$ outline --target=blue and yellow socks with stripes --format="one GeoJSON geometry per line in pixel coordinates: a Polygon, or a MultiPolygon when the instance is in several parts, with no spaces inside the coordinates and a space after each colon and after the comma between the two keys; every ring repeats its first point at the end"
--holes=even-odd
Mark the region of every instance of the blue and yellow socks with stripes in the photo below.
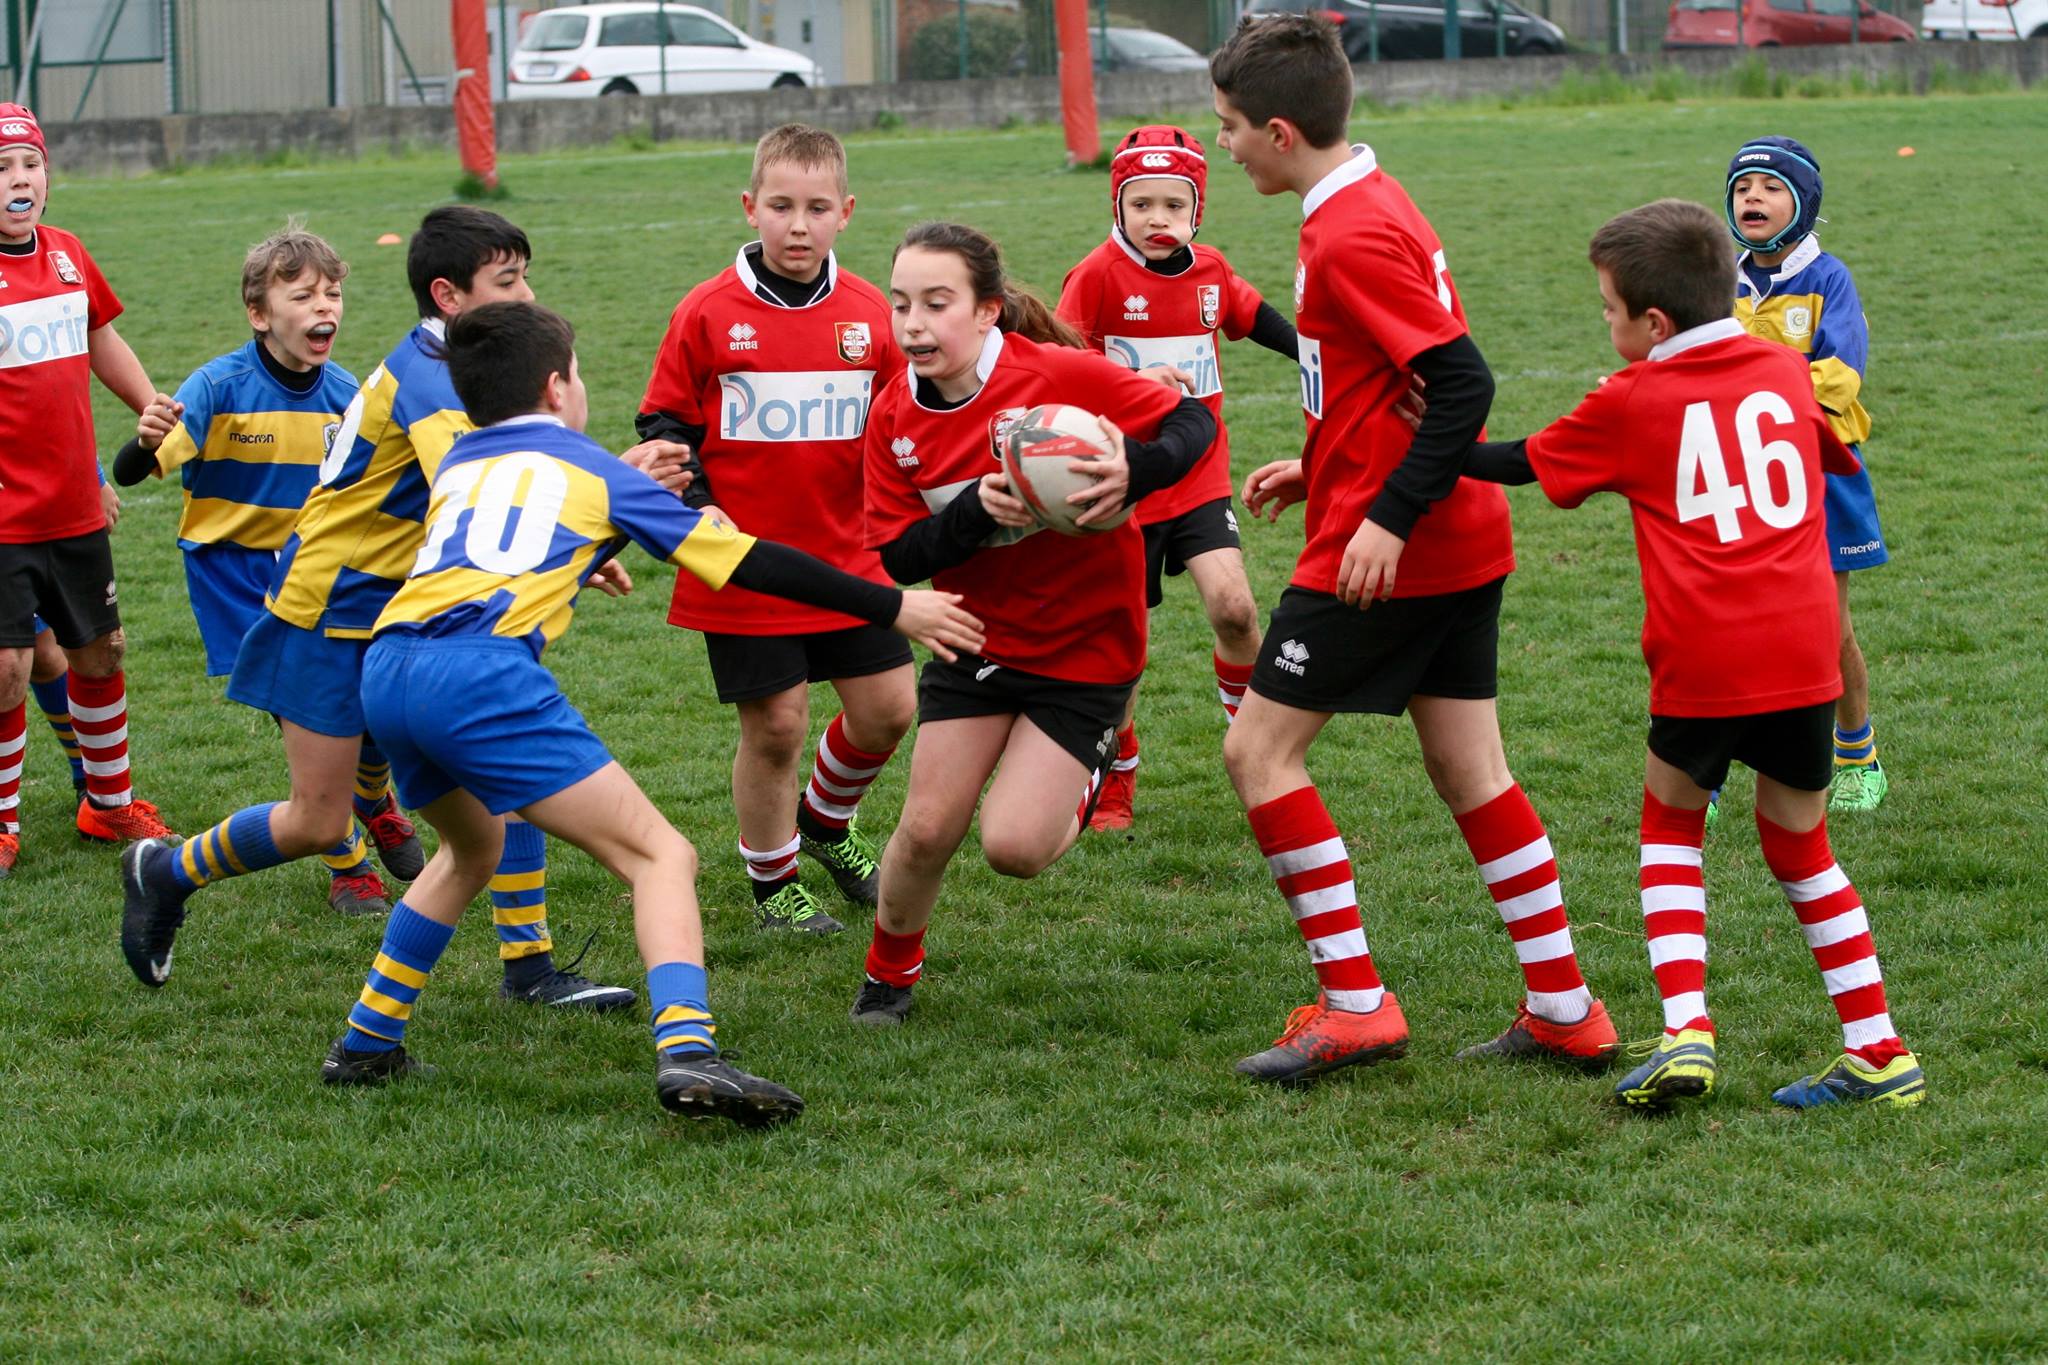
{"type": "Polygon", "coordinates": [[[1874,722],[1867,718],[1865,722],[1858,730],[1844,731],[1838,723],[1834,730],[1834,761],[1837,767],[1877,767],[1877,751],[1874,736],[1874,722]]]}
{"type": "Polygon", "coordinates": [[[551,955],[553,944],[547,921],[546,886],[546,838],[540,827],[508,817],[501,860],[487,887],[507,981],[519,989],[555,970],[551,955]]]}
{"type": "Polygon", "coordinates": [[[181,897],[212,882],[259,871],[290,861],[279,850],[271,835],[270,816],[277,803],[265,803],[241,809],[225,820],[181,844],[159,850],[144,875],[165,879],[181,897]]]}
{"type": "Polygon", "coordinates": [[[339,877],[367,875],[372,871],[369,865],[365,842],[359,829],[352,822],[348,834],[339,844],[319,855],[332,876],[339,877]]]}
{"type": "Polygon", "coordinates": [[[73,725],[69,702],[68,671],[46,682],[30,682],[39,707],[57,738],[70,764],[73,788],[82,793],[85,782],[83,758],[73,725]]]}
{"type": "Polygon", "coordinates": [[[647,979],[655,1049],[680,1054],[718,1054],[715,1020],[708,1007],[708,978],[702,964],[676,961],[655,965],[648,970],[647,979]]]}
{"type": "Polygon", "coordinates": [[[358,1001],[350,1012],[343,1046],[352,1052],[388,1052],[400,1046],[418,996],[452,936],[455,928],[426,918],[401,900],[389,917],[382,946],[370,970],[358,1001]]]}
{"type": "Polygon", "coordinates": [[[356,817],[366,823],[381,810],[390,794],[390,764],[371,740],[365,739],[360,749],[351,803],[356,817]]]}

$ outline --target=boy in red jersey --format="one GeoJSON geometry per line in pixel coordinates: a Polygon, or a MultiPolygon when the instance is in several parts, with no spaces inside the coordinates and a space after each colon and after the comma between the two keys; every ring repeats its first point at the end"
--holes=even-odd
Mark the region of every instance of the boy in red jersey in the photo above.
{"type": "Polygon", "coordinates": [[[852,1018],[890,1026],[905,1018],[924,961],[923,938],[948,863],[980,807],[981,845],[990,867],[1007,876],[1033,878],[1069,849],[1083,827],[1145,656],[1144,542],[1134,520],[1081,537],[1041,531],[1010,489],[997,454],[1016,419],[1038,404],[1083,400],[1110,425],[1111,458],[1069,466],[1101,477],[1067,501],[1088,506],[1081,525],[1110,523],[1126,506],[1183,478],[1215,438],[1215,422],[1203,403],[1083,349],[1080,337],[1034,297],[1006,282],[998,249],[984,234],[958,224],[929,223],[910,229],[894,256],[890,287],[895,337],[910,366],[878,395],[866,436],[866,536],[893,580],[955,591],[985,629],[980,655],[928,661],[919,682],[919,723],[902,814],[883,856],[874,933],[852,1018]]]}
{"type": "Polygon", "coordinates": [[[1641,893],[1651,963],[1662,999],[1665,1029],[1654,1054],[1615,1088],[1619,1102],[1646,1109],[1712,1093],[1719,1075],[1704,992],[1705,908],[1701,853],[1707,802],[1736,759],[1756,770],[1756,821],[1765,858],[1795,912],[1841,1022],[1844,1052],[1827,1070],[1778,1089],[1772,1098],[1795,1109],[1845,1103],[1918,1104],[1927,1093],[1923,1071],[1891,1025],[1878,962],[1861,900],[1833,858],[1826,830],[1835,703],[1843,688],[1823,504],[1824,474],[1854,474],[1857,464],[1817,402],[1804,356],[1748,333],[1730,314],[1734,273],[1715,216],[1700,205],[1666,199],[1618,216],[1590,244],[1613,345],[1629,366],[1604,381],[1570,414],[1524,441],[1474,447],[1466,472],[1505,483],[1538,481],[1552,502],[1572,508],[1600,490],[1629,500],[1644,584],[1643,650],[1651,675],[1651,715],[1641,829],[1641,893]]]}
{"type": "MultiPolygon", "coordinates": [[[[1137,370],[1161,366],[1178,373],[1217,420],[1217,438],[1190,476],[1140,505],[1134,515],[1146,533],[1148,606],[1162,602],[1162,575],[1190,574],[1215,633],[1213,661],[1219,696],[1228,718],[1235,716],[1250,677],[1260,640],[1256,608],[1245,572],[1232,496],[1228,440],[1222,421],[1223,388],[1218,337],[1249,338],[1293,360],[1297,350],[1295,331],[1215,249],[1192,242],[1203,220],[1207,163],[1200,140],[1177,126],[1140,126],[1123,139],[1111,161],[1112,225],[1108,239],[1067,274],[1057,311],[1108,357],[1137,370]]],[[[1118,753],[1106,779],[1090,826],[1102,830],[1131,825],[1139,745],[1134,723],[1135,687],[1131,710],[1118,734],[1118,753]]]]}
{"type": "MultiPolygon", "coordinates": [[[[715,506],[748,532],[795,545],[845,571],[886,582],[878,557],[861,543],[861,441],[871,397],[903,364],[890,336],[888,303],[876,287],[840,268],[831,248],[853,213],[843,145],[830,132],[790,123],[759,141],[743,208],[761,240],[743,248],[733,266],[689,292],[672,314],[636,423],[642,436],[686,442],[698,461],[683,499],[700,510],[715,506]]],[[[872,907],[878,878],[875,850],[854,825],[858,803],[907,730],[916,705],[911,654],[903,637],[835,612],[739,589],[714,593],[690,574],[676,575],[669,622],[703,632],[717,695],[738,710],[740,729],[732,786],[740,843],[762,926],[829,935],[843,928],[798,881],[798,849],[822,863],[848,901],[872,907]],[[813,681],[830,681],[844,707],[821,736],[800,802],[796,792],[813,681]]]]}
{"type": "Polygon", "coordinates": [[[172,836],[152,804],[134,796],[129,769],[123,638],[91,417],[90,382],[94,377],[138,413],[160,396],[133,352],[112,326],[123,307],[76,236],[40,223],[48,193],[47,150],[34,113],[16,103],[0,108],[0,336],[0,877],[10,874],[19,853],[19,757],[26,734],[25,702],[40,614],[69,660],[68,703],[86,777],[75,825],[83,838],[110,841],[172,836]]]}
{"type": "Polygon", "coordinates": [[[1576,962],[1553,854],[1539,817],[1506,767],[1495,708],[1498,613],[1503,581],[1514,565],[1506,500],[1499,490],[1458,478],[1464,452],[1483,427],[1493,380],[1468,332],[1439,238],[1399,185],[1378,168],[1370,148],[1345,146],[1353,77],[1331,26],[1322,18],[1274,16],[1243,24],[1210,63],[1222,146],[1262,194],[1299,193],[1305,217],[1294,287],[1306,439],[1301,459],[1267,465],[1248,477],[1243,496],[1253,514],[1306,500],[1306,547],[1270,622],[1245,704],[1225,739],[1225,761],[1263,854],[1309,948],[1322,991],[1314,1004],[1296,1010],[1273,1048],[1240,1061],[1238,1071],[1260,1081],[1300,1084],[1339,1067],[1382,1060],[1405,1052],[1409,1032],[1396,999],[1382,987],[1366,945],[1346,846],[1304,764],[1317,733],[1339,711],[1411,715],[1429,777],[1454,817],[1514,943],[1527,994],[1513,1022],[1498,1037],[1461,1052],[1604,1064],[1617,1039],[1603,1006],[1590,995],[1576,962]],[[1427,384],[1428,412],[1412,432],[1398,406],[1417,375],[1427,384]]]}

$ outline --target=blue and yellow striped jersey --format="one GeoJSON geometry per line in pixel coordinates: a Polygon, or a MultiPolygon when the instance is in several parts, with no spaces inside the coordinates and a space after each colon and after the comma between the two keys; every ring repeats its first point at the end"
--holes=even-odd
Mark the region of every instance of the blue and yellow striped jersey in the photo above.
{"type": "Polygon", "coordinates": [[[1840,260],[1822,250],[1816,234],[1808,234],[1769,277],[1767,288],[1760,289],[1751,277],[1747,254],[1737,274],[1736,319],[1752,334],[1786,344],[1807,355],[1817,398],[1838,438],[1852,447],[1868,438],[1872,420],[1859,400],[1869,347],[1868,327],[1850,271],[1840,260]]]}
{"type": "Polygon", "coordinates": [[[185,495],[178,535],[181,549],[221,543],[274,552],[285,545],[316,481],[330,441],[359,387],[355,377],[336,363],[322,365],[310,392],[290,392],[264,367],[259,341],[255,340],[211,361],[187,378],[175,395],[184,413],[155,453],[158,471],[165,476],[179,470],[185,495]]]}
{"type": "Polygon", "coordinates": [[[472,428],[441,359],[442,322],[431,319],[422,321],[368,377],[346,415],[319,472],[319,479],[284,547],[266,604],[272,613],[291,624],[343,638],[369,638],[379,614],[403,581],[419,547],[431,473],[458,437],[472,428]]]}
{"type": "Polygon", "coordinates": [[[440,464],[433,485],[425,539],[404,585],[376,621],[376,629],[437,637],[487,635],[524,640],[537,654],[567,628],[583,580],[629,540],[716,588],[722,587],[756,540],[694,510],[584,435],[539,415],[498,423],[465,436],[440,464]]]}

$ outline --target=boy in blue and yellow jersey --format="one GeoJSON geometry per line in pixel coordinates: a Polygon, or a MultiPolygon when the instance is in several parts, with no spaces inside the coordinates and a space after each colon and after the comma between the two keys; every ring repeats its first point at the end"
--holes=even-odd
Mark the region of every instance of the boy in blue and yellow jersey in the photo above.
{"type": "MultiPolygon", "coordinates": [[[[532,252],[525,234],[498,214],[459,204],[429,211],[408,247],[407,272],[422,320],[371,374],[350,406],[280,556],[262,616],[243,639],[227,696],[280,717],[292,776],[291,800],[246,808],[182,848],[133,851],[124,866],[123,954],[144,984],[160,986],[169,972],[169,937],[153,944],[142,926],[182,918],[185,898],[199,886],[326,850],[350,827],[352,795],[358,813],[372,783],[382,786],[387,769],[363,773],[360,748],[367,731],[359,698],[360,664],[376,619],[407,573],[422,541],[428,481],[420,462],[438,460],[471,423],[453,389],[440,350],[447,320],[484,303],[532,298],[525,276],[532,252]],[[152,920],[152,906],[171,907],[152,920]]],[[[634,994],[556,968],[545,921],[545,843],[537,830],[514,825],[492,891],[505,973],[502,995],[519,1001],[592,1011],[630,1008],[634,994]]]]}
{"type": "Polygon", "coordinates": [[[979,626],[948,593],[907,592],[850,575],[790,547],[755,540],[679,499],[581,434],[588,410],[567,322],[529,303],[503,303],[463,312],[447,328],[448,364],[465,409],[483,425],[441,458],[420,462],[432,483],[425,538],[405,583],[381,613],[363,668],[363,712],[388,749],[399,791],[440,833],[437,855],[394,912],[360,998],[321,1067],[328,1084],[375,1084],[419,1069],[402,1046],[415,1001],[466,906],[498,863],[505,814],[516,810],[536,825],[583,848],[629,884],[650,993],[660,1102],[669,1110],[763,1127],[797,1117],[804,1104],[791,1090],[738,1070],[720,1057],[707,995],[693,848],[670,826],[565,698],[540,655],[566,628],[585,582],[622,595],[632,582],[613,557],[630,540],[716,589],[729,583],[847,613],[932,646],[979,646],[979,626]]]}
{"type": "MultiPolygon", "coordinates": [[[[330,360],[343,309],[343,284],[349,269],[326,241],[293,225],[259,243],[245,256],[240,293],[254,336],[243,346],[206,364],[186,380],[174,398],[154,400],[141,416],[136,435],[114,459],[115,481],[125,485],[178,472],[185,492],[179,535],[191,604],[212,678],[231,674],[243,636],[264,615],[266,591],[299,512],[313,489],[330,440],[359,387],[353,375],[330,360]]],[[[329,904],[343,914],[387,914],[386,891],[351,820],[343,840],[321,855],[330,870],[329,904]]],[[[417,876],[425,860],[416,835],[390,799],[387,782],[367,805],[366,823],[388,868],[403,881],[417,876]]],[[[364,765],[382,771],[382,759],[366,746],[364,765]]]]}
{"type": "Polygon", "coordinates": [[[1878,761],[1870,710],[1868,669],[1853,628],[1849,605],[1849,574],[1884,564],[1888,559],[1862,443],[1869,435],[1872,420],[1860,400],[1869,344],[1867,324],[1849,268],[1822,249],[1815,231],[1822,199],[1822,179],[1815,154],[1792,138],[1771,135],[1743,144],[1730,163],[1724,199],[1725,220],[1742,250],[1734,315],[1751,333],[1785,343],[1808,357],[1817,399],[1838,438],[1863,457],[1863,468],[1852,475],[1827,474],[1825,493],[1826,528],[1840,609],[1840,661],[1845,686],[1836,708],[1834,777],[1829,810],[1875,810],[1886,794],[1889,779],[1878,761]]]}

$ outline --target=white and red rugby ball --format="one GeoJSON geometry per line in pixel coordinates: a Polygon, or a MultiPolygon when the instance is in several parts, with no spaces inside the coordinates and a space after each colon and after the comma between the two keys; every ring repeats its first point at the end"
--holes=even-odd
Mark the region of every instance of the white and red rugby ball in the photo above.
{"type": "Polygon", "coordinates": [[[1110,458],[1113,449],[1099,417],[1072,405],[1050,404],[1030,408],[1010,424],[1004,438],[1004,463],[1012,492],[1029,507],[1035,519],[1045,528],[1068,535],[1086,535],[1115,529],[1126,521],[1132,511],[1128,505],[1109,520],[1080,527],[1074,522],[1090,505],[1068,503],[1068,496],[1094,486],[1098,477],[1069,469],[1070,463],[1110,458]]]}

